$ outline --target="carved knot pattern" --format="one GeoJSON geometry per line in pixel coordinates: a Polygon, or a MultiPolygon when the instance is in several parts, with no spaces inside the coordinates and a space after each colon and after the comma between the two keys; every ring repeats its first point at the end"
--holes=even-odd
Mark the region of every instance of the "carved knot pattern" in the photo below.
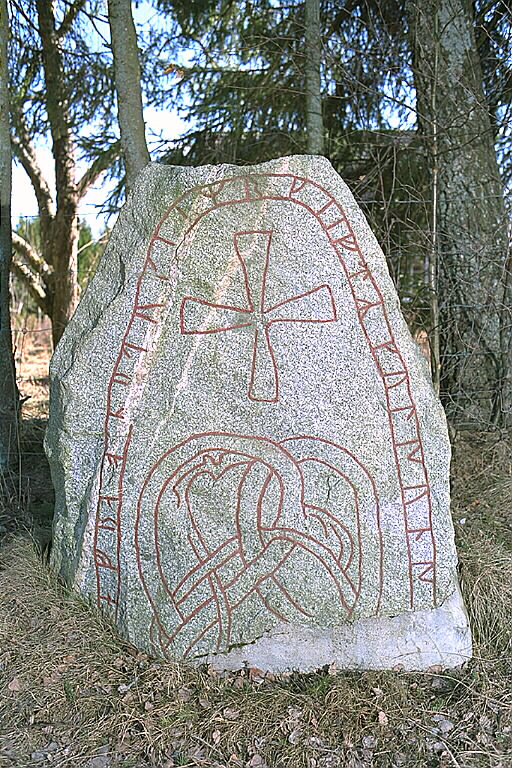
{"type": "Polygon", "coordinates": [[[223,433],[206,433],[190,437],[164,454],[150,471],[139,500],[135,538],[140,577],[153,610],[151,637],[155,652],[165,655],[171,642],[173,654],[191,655],[223,650],[242,639],[245,623],[234,615],[240,612],[257,617],[264,630],[279,622],[320,623],[321,614],[349,618],[361,592],[364,547],[371,553],[364,563],[366,586],[377,612],[381,588],[382,546],[380,535],[379,508],[373,479],[351,453],[331,442],[308,436],[287,439],[278,443],[257,437],[223,433]],[[364,545],[360,538],[360,510],[373,517],[373,526],[366,521],[364,545]],[[154,542],[147,541],[148,531],[154,531],[154,542]],[[146,552],[156,552],[156,562],[147,556],[146,552]]]}

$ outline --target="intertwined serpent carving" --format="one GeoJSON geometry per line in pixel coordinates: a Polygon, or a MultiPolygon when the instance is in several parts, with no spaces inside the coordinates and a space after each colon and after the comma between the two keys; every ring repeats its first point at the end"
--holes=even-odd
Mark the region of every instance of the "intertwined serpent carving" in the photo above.
{"type": "Polygon", "coordinates": [[[372,566],[380,584],[380,536],[378,504],[372,478],[351,453],[329,441],[303,436],[276,443],[260,437],[220,433],[196,434],[165,453],[150,471],[139,499],[135,538],[140,577],[153,610],[152,642],[164,654],[171,643],[185,655],[225,649],[238,640],[235,614],[250,616],[267,612],[267,627],[279,621],[315,623],[328,600],[332,615],[350,616],[362,589],[362,545],[359,528],[361,508],[372,511],[379,556],[372,566]],[[144,555],[148,548],[156,553],[156,564],[144,555]],[[309,587],[299,572],[310,580],[308,597],[302,589],[309,587]],[[155,542],[146,541],[151,530],[155,542]]]}

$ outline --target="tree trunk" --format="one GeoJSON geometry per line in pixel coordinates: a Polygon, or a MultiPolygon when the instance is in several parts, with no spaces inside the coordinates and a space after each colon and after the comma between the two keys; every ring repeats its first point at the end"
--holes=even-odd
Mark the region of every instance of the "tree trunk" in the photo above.
{"type": "Polygon", "coordinates": [[[494,148],[493,135],[483,88],[481,68],[476,47],[470,0],[409,0],[408,15],[412,38],[413,62],[419,126],[427,141],[436,138],[438,200],[437,217],[439,257],[438,279],[439,327],[441,350],[441,395],[449,417],[455,424],[478,427],[512,423],[512,397],[510,377],[512,346],[509,269],[507,265],[508,241],[503,189],[494,148]]]}
{"type": "Polygon", "coordinates": [[[49,251],[52,255],[51,265],[53,269],[50,297],[51,303],[52,338],[55,346],[59,340],[78,303],[77,259],[78,241],[78,219],[77,215],[78,193],[74,177],[75,167],[72,136],[71,138],[68,98],[58,35],[56,31],[52,0],[36,0],[39,32],[42,45],[42,54],[46,91],[46,104],[53,144],[52,151],[55,163],[55,174],[57,198],[56,212],[49,229],[49,251]]]}
{"type": "Polygon", "coordinates": [[[52,242],[54,274],[51,281],[50,302],[50,313],[52,328],[52,341],[55,348],[75,310],[79,299],[78,272],[78,243],[79,229],[75,206],[75,214],[70,214],[66,217],[57,215],[53,225],[52,242]]]}
{"type": "Polygon", "coordinates": [[[110,28],[118,106],[118,117],[121,135],[121,141],[125,162],[127,189],[131,188],[139,171],[150,162],[150,158],[145,137],[140,80],[140,69],[136,33],[131,10],[131,0],[108,0],[108,12],[110,28]]]}
{"type": "Polygon", "coordinates": [[[305,60],[306,88],[306,113],[307,149],[308,153],[320,155],[324,153],[324,131],[322,111],[321,86],[321,34],[319,4],[319,0],[305,0],[305,49],[306,53],[305,60]]]}
{"type": "Polygon", "coordinates": [[[11,217],[10,213],[11,197],[11,146],[10,141],[7,48],[9,24],[6,0],[0,0],[0,474],[4,473],[15,462],[17,455],[17,435],[19,404],[19,398],[15,377],[10,320],[10,302],[9,281],[11,257],[11,217]]]}

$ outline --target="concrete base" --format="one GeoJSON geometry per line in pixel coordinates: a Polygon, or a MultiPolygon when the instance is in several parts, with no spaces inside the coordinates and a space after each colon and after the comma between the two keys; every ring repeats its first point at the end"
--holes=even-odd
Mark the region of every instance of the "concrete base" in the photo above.
{"type": "Polygon", "coordinates": [[[393,617],[379,617],[364,619],[328,630],[282,624],[250,644],[232,649],[227,654],[212,654],[195,660],[202,663],[206,661],[218,670],[235,670],[248,666],[275,673],[296,670],[307,672],[335,662],[340,669],[393,669],[399,666],[406,670],[424,670],[438,665],[444,668],[460,667],[472,657],[472,643],[468,620],[460,592],[458,590],[437,609],[408,613],[393,617]]]}

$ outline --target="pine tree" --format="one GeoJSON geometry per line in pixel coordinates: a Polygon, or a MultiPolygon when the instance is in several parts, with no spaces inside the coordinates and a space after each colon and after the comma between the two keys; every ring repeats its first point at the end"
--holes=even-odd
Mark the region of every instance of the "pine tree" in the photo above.
{"type": "Polygon", "coordinates": [[[79,230],[77,210],[79,202],[105,169],[115,170],[120,158],[120,144],[116,134],[111,63],[105,52],[93,48],[89,17],[85,13],[86,0],[54,3],[50,0],[29,0],[21,6],[14,2],[13,39],[10,55],[11,108],[13,147],[15,156],[28,175],[35,193],[39,209],[41,248],[37,250],[17,232],[13,237],[15,272],[25,283],[51,321],[53,342],[57,343],[78,302],[77,259],[79,230]],[[50,135],[55,171],[55,196],[39,165],[35,145],[50,135]],[[77,154],[90,162],[87,170],[77,179],[77,154]],[[94,124],[101,127],[94,134],[94,124]]]}

